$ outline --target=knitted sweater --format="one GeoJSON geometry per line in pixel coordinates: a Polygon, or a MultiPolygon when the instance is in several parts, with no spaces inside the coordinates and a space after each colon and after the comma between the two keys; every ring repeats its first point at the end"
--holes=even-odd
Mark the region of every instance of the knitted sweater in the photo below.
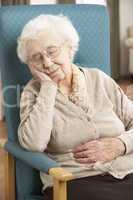
{"type": "MultiPolygon", "coordinates": [[[[85,82],[87,86],[87,93],[89,101],[89,108],[86,112],[63,95],[59,90],[56,84],[52,81],[45,81],[42,85],[33,78],[29,81],[22,92],[20,104],[20,117],[21,121],[18,130],[19,143],[26,149],[32,151],[43,152],[45,151],[48,155],[50,157],[61,164],[63,168],[73,173],[75,179],[77,178],[91,176],[105,173],[109,173],[118,178],[122,178],[128,174],[133,172],[133,103],[125,96],[123,92],[113,79],[100,70],[96,69],[85,68],[78,66],[84,74],[85,82]],[[119,137],[126,145],[126,154],[118,157],[110,162],[105,163],[97,162],[94,164],[85,164],[77,163],[71,152],[73,148],[82,142],[89,141],[104,137],[119,137]]],[[[44,186],[43,189],[53,185],[52,177],[46,173],[40,172],[40,176],[44,186]]]]}

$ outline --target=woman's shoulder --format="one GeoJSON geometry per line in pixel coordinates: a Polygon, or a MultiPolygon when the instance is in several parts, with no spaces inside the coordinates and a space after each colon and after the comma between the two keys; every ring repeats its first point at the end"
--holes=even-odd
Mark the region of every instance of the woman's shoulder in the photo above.
{"type": "Polygon", "coordinates": [[[108,90],[109,88],[109,91],[111,87],[113,88],[117,87],[117,85],[113,79],[107,74],[101,70],[97,68],[93,68],[80,66],[79,67],[82,71],[83,69],[84,75],[85,73],[86,78],[89,82],[90,84],[95,86],[95,85],[99,86],[97,85],[101,86],[100,85],[108,90]]]}
{"type": "Polygon", "coordinates": [[[81,66],[77,66],[80,68],[88,74],[92,74],[96,76],[100,76],[106,73],[103,72],[103,71],[98,68],[94,67],[96,68],[92,67],[90,67],[79,65],[81,66]]]}
{"type": "Polygon", "coordinates": [[[109,77],[107,74],[98,68],[93,68],[85,66],[86,67],[82,66],[77,66],[85,73],[86,77],[90,79],[90,77],[93,81],[95,80],[99,81],[98,80],[104,79],[109,77]]]}

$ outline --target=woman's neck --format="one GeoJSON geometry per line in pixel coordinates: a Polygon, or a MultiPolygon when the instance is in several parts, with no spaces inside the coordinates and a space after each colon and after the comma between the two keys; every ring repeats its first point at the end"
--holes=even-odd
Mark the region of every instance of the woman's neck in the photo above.
{"type": "Polygon", "coordinates": [[[62,80],[59,84],[58,87],[61,93],[63,93],[63,95],[68,96],[71,94],[72,90],[72,74],[68,76],[64,79],[66,80],[62,80]]]}
{"type": "Polygon", "coordinates": [[[60,87],[58,88],[71,88],[72,86],[72,77],[73,79],[72,68],[70,72],[68,75],[66,75],[65,79],[64,79],[60,81],[58,86],[60,87]]]}

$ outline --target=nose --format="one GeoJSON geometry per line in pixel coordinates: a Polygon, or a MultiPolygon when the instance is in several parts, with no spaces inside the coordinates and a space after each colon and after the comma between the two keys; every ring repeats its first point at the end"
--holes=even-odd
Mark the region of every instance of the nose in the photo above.
{"type": "Polygon", "coordinates": [[[53,64],[51,60],[51,58],[44,54],[43,59],[43,64],[44,64],[46,68],[53,64]]]}

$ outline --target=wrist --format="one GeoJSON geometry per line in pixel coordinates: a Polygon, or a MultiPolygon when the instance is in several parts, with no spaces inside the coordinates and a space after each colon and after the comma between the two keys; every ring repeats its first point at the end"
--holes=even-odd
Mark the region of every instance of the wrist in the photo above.
{"type": "Polygon", "coordinates": [[[41,80],[41,85],[46,85],[44,84],[49,83],[51,85],[53,85],[57,87],[58,86],[56,82],[51,79],[52,80],[47,80],[49,79],[45,80],[41,80]]]}
{"type": "Polygon", "coordinates": [[[119,138],[117,138],[119,142],[119,143],[118,147],[119,145],[118,149],[120,153],[120,156],[125,154],[126,152],[126,144],[119,138]]]}

